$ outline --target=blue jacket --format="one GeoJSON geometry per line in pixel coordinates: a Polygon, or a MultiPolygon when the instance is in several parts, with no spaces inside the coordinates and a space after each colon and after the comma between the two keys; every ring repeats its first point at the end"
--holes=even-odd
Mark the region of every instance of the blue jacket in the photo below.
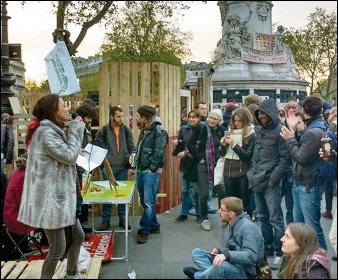
{"type": "Polygon", "coordinates": [[[254,264],[262,261],[264,257],[264,239],[261,230],[250,218],[244,211],[243,213],[239,215],[233,225],[228,225],[225,231],[224,238],[221,242],[222,247],[218,252],[225,255],[228,262],[239,265],[248,273],[253,276],[256,275],[256,272],[254,264]]]}

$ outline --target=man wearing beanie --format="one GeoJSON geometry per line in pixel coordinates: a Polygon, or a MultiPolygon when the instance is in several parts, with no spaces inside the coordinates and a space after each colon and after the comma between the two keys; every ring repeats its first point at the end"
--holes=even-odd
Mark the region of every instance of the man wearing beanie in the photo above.
{"type": "Polygon", "coordinates": [[[142,244],[147,242],[149,233],[160,233],[160,225],[157,219],[155,206],[156,204],[156,198],[158,191],[158,186],[165,159],[165,151],[168,140],[168,135],[161,123],[160,118],[156,116],[156,109],[148,105],[143,105],[137,109],[136,118],[137,125],[140,130],[139,139],[137,145],[136,163],[137,177],[137,185],[140,198],[140,202],[143,208],[143,213],[140,222],[140,228],[138,231],[137,243],[142,244]]]}

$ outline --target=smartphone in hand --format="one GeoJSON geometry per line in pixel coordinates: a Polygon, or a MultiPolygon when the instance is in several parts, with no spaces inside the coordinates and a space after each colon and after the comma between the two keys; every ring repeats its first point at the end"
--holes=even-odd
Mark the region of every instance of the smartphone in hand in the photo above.
{"type": "Polygon", "coordinates": [[[212,259],[213,258],[218,254],[211,253],[208,253],[212,259]]]}
{"type": "Polygon", "coordinates": [[[230,135],[230,131],[224,131],[224,135],[225,137],[229,137],[230,135]]]}

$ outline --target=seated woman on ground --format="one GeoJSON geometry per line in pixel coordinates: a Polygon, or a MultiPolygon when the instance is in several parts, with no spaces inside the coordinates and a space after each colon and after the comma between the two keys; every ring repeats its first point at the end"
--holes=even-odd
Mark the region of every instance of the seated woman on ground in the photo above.
{"type": "Polygon", "coordinates": [[[319,245],[316,234],[311,227],[304,223],[290,223],[285,231],[285,235],[281,238],[283,255],[281,264],[278,273],[278,277],[284,279],[330,279],[330,260],[325,250],[319,247],[319,245]]]}

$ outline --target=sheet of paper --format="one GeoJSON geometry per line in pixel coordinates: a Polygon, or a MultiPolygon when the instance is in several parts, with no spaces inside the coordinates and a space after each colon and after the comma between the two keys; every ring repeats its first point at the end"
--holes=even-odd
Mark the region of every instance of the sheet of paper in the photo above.
{"type": "Polygon", "coordinates": [[[109,151],[98,146],[93,145],[89,143],[88,143],[85,149],[88,152],[84,152],[78,156],[76,163],[79,166],[83,168],[88,172],[92,171],[92,170],[101,165],[106,156],[108,152],[109,151]]]}
{"type": "MultiPolygon", "coordinates": [[[[91,183],[95,185],[97,185],[104,188],[110,188],[109,180],[106,180],[102,181],[92,181],[91,183]]],[[[118,187],[123,187],[127,186],[126,184],[119,181],[117,181],[118,185],[118,187]]]]}

